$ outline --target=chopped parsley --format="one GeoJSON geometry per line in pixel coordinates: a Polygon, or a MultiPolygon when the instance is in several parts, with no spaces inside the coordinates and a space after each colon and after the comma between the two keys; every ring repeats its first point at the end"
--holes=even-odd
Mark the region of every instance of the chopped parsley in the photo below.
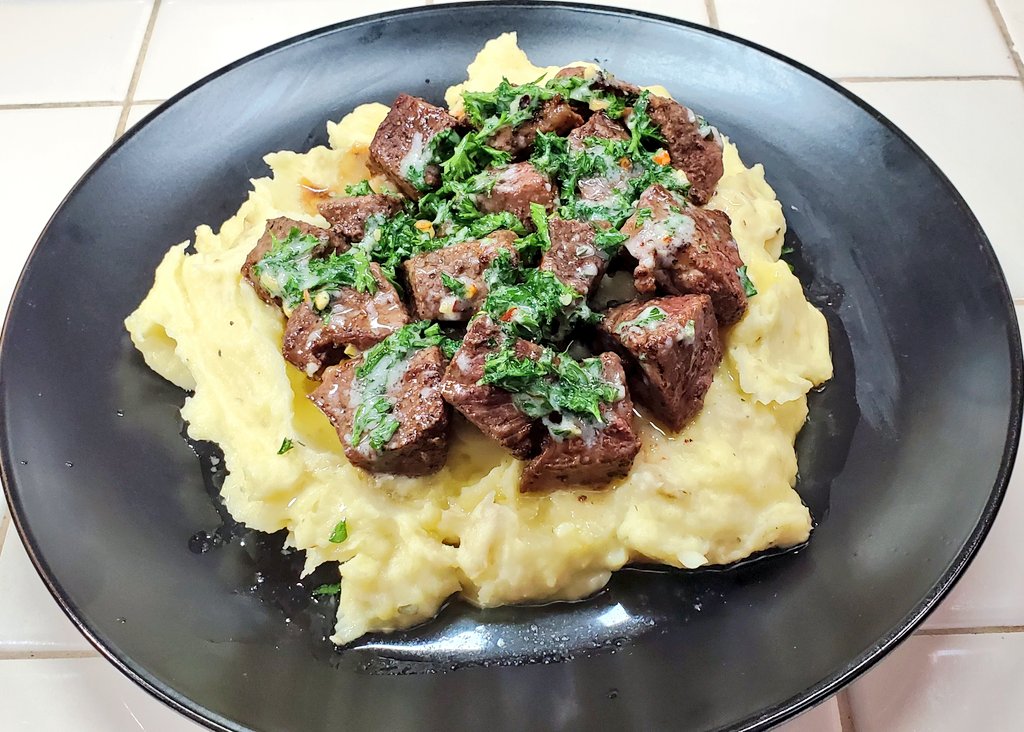
{"type": "Polygon", "coordinates": [[[757,295],[758,291],[748,276],[747,271],[747,265],[743,265],[737,269],[737,273],[746,296],[751,297],[757,295]]]}
{"type": "Polygon", "coordinates": [[[277,450],[277,455],[282,455],[288,452],[293,449],[294,445],[291,439],[286,437],[284,438],[278,451],[277,450]]]}
{"type": "Polygon", "coordinates": [[[437,324],[425,320],[404,326],[364,353],[360,364],[356,367],[352,390],[353,394],[358,394],[359,401],[353,416],[352,430],[347,442],[354,447],[359,447],[365,439],[371,449],[377,452],[382,451],[400,427],[400,421],[392,414],[396,399],[387,393],[390,387],[400,376],[409,359],[419,350],[433,346],[450,347],[437,324]]]}
{"type": "Polygon", "coordinates": [[[666,320],[667,316],[665,312],[660,308],[656,306],[649,306],[640,312],[636,318],[621,323],[615,327],[615,333],[620,334],[629,329],[649,329],[653,328],[660,322],[666,320]]]}
{"type": "Polygon", "coordinates": [[[453,293],[457,298],[465,298],[467,290],[465,283],[452,276],[445,272],[441,272],[440,276],[444,287],[453,293]]]}
{"type": "Polygon", "coordinates": [[[651,93],[647,90],[643,90],[633,105],[632,111],[625,121],[631,136],[628,147],[629,152],[633,155],[637,155],[644,149],[645,143],[664,143],[664,138],[661,134],[659,126],[652,120],[648,112],[651,93]]]}
{"type": "Polygon", "coordinates": [[[335,526],[329,538],[330,543],[343,543],[348,537],[347,519],[342,519],[335,526]]]}
{"type": "Polygon", "coordinates": [[[370,186],[369,180],[364,179],[358,183],[345,186],[345,195],[350,197],[372,195],[374,192],[370,186]]]}
{"type": "Polygon", "coordinates": [[[272,247],[253,267],[253,274],[262,287],[273,296],[279,297],[286,311],[291,311],[304,300],[313,301],[320,292],[335,295],[341,288],[350,287],[362,292],[376,292],[377,283],[370,268],[369,260],[364,251],[353,249],[341,254],[333,253],[325,258],[313,258],[314,250],[321,244],[317,237],[302,233],[298,227],[293,227],[282,241],[271,235],[272,247]]]}
{"type": "Polygon", "coordinates": [[[589,309],[584,298],[572,288],[566,285],[551,272],[531,268],[523,271],[512,265],[510,255],[502,251],[484,274],[490,291],[481,309],[508,334],[534,341],[561,339],[569,328],[579,322],[593,322],[599,317],[589,309]]]}
{"type": "Polygon", "coordinates": [[[552,434],[563,437],[568,436],[566,430],[573,420],[566,420],[566,416],[584,420],[590,424],[603,424],[600,408],[602,404],[611,404],[623,398],[625,392],[620,386],[603,379],[601,359],[591,357],[578,362],[566,353],[557,354],[552,349],[544,348],[537,360],[517,358],[509,340],[505,346],[487,355],[480,383],[492,385],[514,394],[514,402],[523,413],[532,418],[543,418],[552,434]],[[560,427],[564,421],[565,428],[560,427]]]}
{"type": "Polygon", "coordinates": [[[319,586],[313,590],[313,595],[318,596],[331,596],[340,594],[341,590],[341,586],[340,583],[333,583],[331,584],[324,584],[319,586]]]}
{"type": "Polygon", "coordinates": [[[366,220],[364,238],[347,252],[360,252],[379,263],[386,277],[397,286],[397,269],[403,261],[418,254],[438,249],[445,245],[444,240],[434,238],[429,231],[425,231],[416,227],[417,219],[405,212],[401,212],[389,219],[381,214],[375,214],[366,220]]]}

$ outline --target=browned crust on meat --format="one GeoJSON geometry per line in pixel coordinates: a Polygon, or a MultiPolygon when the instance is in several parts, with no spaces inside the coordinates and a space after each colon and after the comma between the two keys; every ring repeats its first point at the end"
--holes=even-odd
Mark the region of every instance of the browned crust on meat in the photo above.
{"type": "MultiPolygon", "coordinates": [[[[513,403],[512,394],[497,387],[478,383],[482,377],[486,355],[495,349],[503,336],[498,326],[485,315],[480,315],[471,322],[463,342],[447,367],[442,385],[444,398],[483,433],[518,458],[524,459],[536,454],[540,435],[538,423],[528,418],[513,403]]],[[[516,355],[520,358],[539,358],[540,346],[519,339],[516,344],[516,355]]]]}
{"type": "Polygon", "coordinates": [[[621,355],[626,366],[631,391],[637,401],[645,406],[672,431],[679,431],[702,409],[704,397],[712,382],[715,371],[722,357],[722,345],[711,299],[706,295],[681,295],[632,302],[607,310],[600,326],[602,342],[621,355]],[[659,307],[668,317],[649,328],[621,327],[652,306],[659,307]],[[693,341],[677,338],[690,320],[693,324],[693,341]]]}
{"type": "Polygon", "coordinates": [[[448,449],[449,408],[440,395],[440,385],[443,373],[443,358],[439,347],[431,347],[419,351],[413,355],[406,370],[389,392],[395,400],[394,416],[399,420],[399,428],[379,453],[366,446],[349,445],[355,409],[350,403],[351,388],[360,359],[350,360],[328,369],[321,384],[308,397],[328,418],[337,431],[347,457],[353,465],[375,473],[420,476],[434,473],[444,465],[448,449]]]}
{"type": "Polygon", "coordinates": [[[301,303],[288,318],[283,338],[282,351],[286,360],[311,378],[319,378],[326,367],[341,360],[346,346],[350,345],[360,350],[366,350],[382,340],[410,321],[406,309],[397,292],[376,263],[371,263],[370,267],[377,285],[376,293],[360,292],[352,288],[343,288],[328,306],[329,318],[325,324],[323,314],[318,314],[308,302],[301,303]]]}
{"type": "Polygon", "coordinates": [[[514,264],[518,264],[518,255],[514,245],[515,235],[512,231],[498,230],[479,240],[472,240],[451,245],[442,249],[414,256],[403,263],[413,309],[418,319],[455,321],[468,321],[479,309],[489,291],[483,274],[502,250],[508,251],[514,264]],[[476,288],[474,293],[455,300],[452,314],[442,313],[440,307],[444,298],[455,295],[445,287],[441,276],[442,272],[476,288]]]}
{"type": "Polygon", "coordinates": [[[697,122],[690,119],[693,113],[684,106],[673,100],[652,94],[648,109],[651,120],[658,125],[666,142],[672,166],[683,171],[691,185],[688,198],[701,206],[710,200],[724,172],[723,152],[721,144],[714,136],[707,138],[701,135],[697,122]]]}
{"type": "Polygon", "coordinates": [[[382,194],[372,194],[370,195],[334,198],[321,203],[318,208],[319,212],[330,223],[330,231],[336,243],[336,250],[340,252],[349,248],[350,243],[363,240],[366,221],[371,217],[378,214],[391,218],[402,209],[402,202],[399,198],[382,194]]]}
{"type": "Polygon", "coordinates": [[[657,291],[669,294],[706,294],[710,296],[720,325],[725,326],[738,321],[746,310],[747,300],[738,272],[743,263],[731,232],[731,223],[728,215],[721,211],[682,204],[664,187],[656,185],[647,189],[638,200],[637,209],[650,208],[654,214],[652,218],[639,224],[636,215],[627,220],[621,230],[630,238],[625,244],[626,250],[639,259],[639,243],[657,223],[668,218],[674,210],[693,221],[695,233],[689,242],[678,237],[672,244],[675,248],[671,263],[657,262],[653,268],[640,261],[634,272],[636,288],[642,294],[653,294],[657,291]]]}
{"type": "Polygon", "coordinates": [[[267,221],[265,231],[255,246],[250,252],[240,270],[244,278],[254,289],[257,295],[265,302],[269,304],[280,304],[280,299],[269,294],[254,276],[253,267],[271,250],[273,242],[272,237],[281,240],[287,238],[293,228],[298,228],[302,234],[315,236],[321,242],[314,251],[314,256],[319,256],[329,248],[331,238],[328,231],[317,226],[285,217],[279,217],[267,221]]]}
{"type": "Polygon", "coordinates": [[[584,296],[588,296],[594,292],[604,274],[608,263],[603,252],[595,244],[596,231],[586,222],[574,220],[551,219],[548,224],[551,243],[549,250],[544,253],[539,264],[539,269],[552,272],[558,279],[584,296]]]}
{"type": "Polygon", "coordinates": [[[627,475],[642,444],[632,429],[633,406],[626,385],[626,377],[619,357],[613,353],[604,353],[600,355],[605,379],[622,386],[624,393],[623,399],[611,404],[602,404],[601,411],[605,426],[597,432],[593,444],[588,445],[582,437],[567,438],[560,441],[549,434],[545,435],[540,454],[525,466],[520,480],[520,491],[528,492],[572,486],[600,487],[627,475]]]}
{"type": "MultiPolygon", "coordinates": [[[[420,134],[423,145],[427,145],[440,131],[458,126],[458,121],[443,109],[433,105],[420,98],[401,93],[396,99],[388,114],[379,126],[370,145],[368,166],[372,172],[386,174],[404,195],[416,201],[422,193],[400,174],[401,162],[411,148],[415,134],[420,134]]],[[[440,186],[440,167],[435,164],[429,164],[424,171],[425,184],[432,188],[440,186]]]]}
{"type": "Polygon", "coordinates": [[[531,230],[535,229],[531,216],[531,203],[541,204],[548,212],[554,208],[556,195],[555,190],[548,177],[540,172],[530,162],[520,162],[498,169],[491,169],[495,182],[488,193],[477,196],[477,206],[484,213],[509,212],[516,216],[527,229],[531,230]]]}

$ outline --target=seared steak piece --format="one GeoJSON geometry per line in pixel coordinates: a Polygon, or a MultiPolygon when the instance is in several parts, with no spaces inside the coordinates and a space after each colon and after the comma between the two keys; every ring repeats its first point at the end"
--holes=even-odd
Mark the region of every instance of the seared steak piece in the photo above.
{"type": "Polygon", "coordinates": [[[543,254],[539,265],[539,269],[550,271],[564,283],[586,297],[594,292],[607,266],[607,260],[604,252],[595,246],[595,230],[589,223],[576,220],[551,219],[548,224],[551,243],[549,250],[543,254]]]}
{"type": "Polygon", "coordinates": [[[362,435],[358,445],[352,445],[353,419],[363,398],[354,372],[362,362],[361,357],[328,368],[321,384],[308,396],[329,419],[339,435],[347,458],[354,465],[372,472],[414,476],[426,475],[437,471],[444,465],[448,449],[447,434],[449,422],[449,408],[440,395],[440,385],[444,369],[441,350],[435,346],[416,351],[408,360],[408,364],[401,376],[388,389],[386,396],[394,405],[390,415],[398,420],[398,427],[388,442],[377,451],[370,443],[368,435],[362,435]]]}
{"type": "Polygon", "coordinates": [[[702,409],[705,394],[712,383],[714,372],[722,357],[722,347],[713,307],[709,297],[702,294],[664,297],[627,303],[607,311],[600,327],[602,341],[621,355],[627,366],[630,389],[635,398],[650,409],[658,418],[676,432],[702,409]]]}
{"type": "Polygon", "coordinates": [[[557,95],[542,103],[535,116],[517,127],[506,127],[499,130],[489,141],[491,147],[511,153],[514,157],[518,157],[529,151],[533,146],[538,133],[555,133],[559,135],[565,135],[573,129],[583,124],[584,120],[564,99],[557,95]]]}
{"type": "Polygon", "coordinates": [[[298,306],[288,319],[283,340],[283,353],[285,358],[311,378],[317,378],[326,367],[340,361],[347,345],[364,351],[409,322],[408,314],[396,290],[384,276],[378,264],[372,263],[370,267],[377,285],[376,293],[360,292],[353,288],[342,288],[329,302],[324,312],[317,312],[313,303],[305,302],[298,306]]]}
{"type": "Polygon", "coordinates": [[[270,304],[280,304],[280,298],[271,295],[263,285],[254,277],[253,268],[272,248],[273,239],[282,240],[286,239],[293,228],[298,228],[302,234],[315,236],[321,243],[313,250],[313,256],[319,256],[323,254],[331,247],[331,238],[328,231],[310,224],[285,217],[280,217],[267,221],[266,228],[263,234],[247,257],[241,269],[242,275],[253,287],[260,298],[270,304]]]}
{"type": "Polygon", "coordinates": [[[553,210],[555,203],[555,191],[549,179],[528,162],[522,162],[489,171],[494,177],[493,185],[488,193],[478,195],[476,201],[478,208],[485,213],[492,213],[506,211],[516,216],[531,231],[534,227],[530,214],[530,202],[538,203],[548,211],[553,210]]]}
{"type": "MultiPolygon", "coordinates": [[[[541,428],[540,423],[529,419],[514,403],[512,394],[496,386],[478,383],[483,376],[486,357],[498,346],[504,336],[498,327],[488,316],[482,314],[471,322],[461,346],[456,352],[446,370],[442,387],[443,397],[482,432],[521,460],[536,454],[541,428]]],[[[538,358],[543,350],[539,346],[524,340],[517,340],[514,354],[519,358],[538,358]]]]}
{"type": "Polygon", "coordinates": [[[654,185],[644,191],[637,204],[637,212],[648,209],[653,213],[649,218],[636,214],[626,221],[620,231],[630,237],[623,245],[638,262],[634,275],[636,289],[642,294],[653,294],[657,290],[669,294],[703,293],[710,296],[720,325],[730,325],[741,318],[746,308],[746,295],[737,270],[743,265],[731,233],[731,222],[725,212],[686,205],[661,185],[654,185]]]}
{"type": "Polygon", "coordinates": [[[584,67],[578,66],[573,66],[569,67],[564,67],[555,74],[556,78],[566,78],[571,77],[586,78],[587,71],[584,67]]]}
{"type": "Polygon", "coordinates": [[[428,320],[467,321],[479,308],[489,291],[483,274],[502,250],[510,252],[514,264],[518,259],[514,243],[515,233],[505,230],[498,230],[481,239],[462,242],[434,251],[420,254],[409,259],[403,264],[416,318],[428,320]],[[458,282],[450,288],[442,274],[458,282]]]}
{"type": "MultiPolygon", "coordinates": [[[[611,119],[603,112],[597,112],[590,117],[586,124],[572,131],[568,136],[569,147],[576,151],[586,150],[588,140],[592,138],[611,140],[629,140],[630,134],[621,123],[611,119]]],[[[580,179],[578,183],[579,195],[581,199],[598,203],[604,202],[622,190],[628,180],[637,174],[630,167],[613,166],[608,174],[597,177],[580,179]]]]}
{"type": "Polygon", "coordinates": [[[585,124],[571,131],[568,135],[569,146],[573,149],[578,150],[583,149],[585,140],[589,138],[597,138],[611,140],[626,140],[631,138],[627,128],[621,123],[608,117],[602,110],[592,115],[585,124]]]}
{"type": "Polygon", "coordinates": [[[320,213],[330,224],[330,231],[335,241],[342,245],[336,248],[340,252],[348,249],[350,243],[360,241],[364,238],[366,221],[372,216],[380,214],[387,218],[394,216],[402,209],[402,201],[396,197],[380,194],[334,198],[322,202],[318,208],[320,213]]]}
{"type": "Polygon", "coordinates": [[[620,79],[609,72],[601,69],[595,76],[592,87],[613,93],[631,100],[639,96],[642,90],[639,86],[620,79]]]}
{"type": "Polygon", "coordinates": [[[624,397],[618,401],[600,406],[604,425],[582,425],[580,435],[559,439],[547,433],[544,437],[540,454],[526,465],[521,476],[520,490],[525,492],[576,485],[598,486],[606,484],[613,479],[626,476],[640,448],[640,442],[632,428],[632,403],[625,385],[625,376],[619,357],[612,352],[600,355],[605,379],[620,386],[624,397]]]}
{"type": "Polygon", "coordinates": [[[457,126],[457,120],[442,109],[416,97],[401,94],[396,99],[388,114],[378,127],[369,149],[369,166],[372,171],[387,175],[403,194],[416,201],[423,191],[435,188],[440,184],[440,168],[432,158],[431,142],[438,133],[457,126]]]}
{"type": "Polygon", "coordinates": [[[692,201],[701,205],[706,204],[713,195],[723,172],[723,149],[721,139],[716,130],[708,125],[702,126],[693,111],[673,100],[651,95],[647,114],[659,126],[666,143],[673,167],[683,171],[691,185],[688,195],[692,201]]]}

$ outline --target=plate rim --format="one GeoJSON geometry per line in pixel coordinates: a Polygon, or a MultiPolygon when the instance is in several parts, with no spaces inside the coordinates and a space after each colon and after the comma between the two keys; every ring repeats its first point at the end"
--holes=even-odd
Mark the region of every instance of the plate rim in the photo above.
{"type": "MultiPolygon", "coordinates": [[[[842,669],[801,692],[741,720],[727,729],[748,732],[767,729],[795,717],[844,689],[882,659],[919,627],[963,576],[990,530],[1006,494],[1019,446],[1024,408],[1024,356],[1016,308],[1007,279],[989,238],[967,201],[931,157],[895,123],[859,96],[813,68],[758,43],[708,25],[624,7],[546,0],[477,0],[410,7],[353,18],[301,33],[247,54],[211,72],[169,97],[113,142],[77,180],[51,214],[29,252],[17,280],[0,329],[0,383],[14,306],[19,297],[28,271],[55,218],[101,166],[139,132],[177,102],[220,77],[249,62],[342,30],[384,22],[393,17],[451,12],[461,8],[520,8],[569,10],[584,15],[605,15],[637,18],[704,33],[759,52],[784,63],[845,97],[868,113],[909,148],[948,191],[956,204],[969,218],[981,240],[988,267],[998,275],[1009,327],[1011,393],[1010,418],[999,469],[977,524],[955,557],[925,597],[887,632],[842,669]]],[[[89,624],[53,576],[21,511],[21,502],[6,452],[0,449],[0,477],[12,522],[35,570],[62,611],[95,650],[125,676],[152,696],[184,716],[218,732],[250,732],[250,728],[236,723],[194,701],[163,682],[89,624]]],[[[0,410],[0,426],[6,434],[8,423],[0,410]]]]}

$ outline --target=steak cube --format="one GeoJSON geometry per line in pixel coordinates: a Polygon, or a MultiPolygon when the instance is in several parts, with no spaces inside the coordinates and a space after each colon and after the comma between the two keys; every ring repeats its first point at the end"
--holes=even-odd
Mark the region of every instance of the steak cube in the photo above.
{"type": "Polygon", "coordinates": [[[630,388],[634,397],[674,431],[682,429],[702,408],[704,397],[712,382],[714,372],[722,357],[722,346],[711,300],[707,295],[683,295],[631,302],[607,311],[600,327],[602,340],[622,356],[627,366],[630,388]]]}
{"type": "Polygon", "coordinates": [[[365,351],[409,322],[407,311],[394,287],[384,276],[378,264],[372,262],[370,266],[377,288],[375,293],[361,292],[353,288],[344,287],[330,299],[324,313],[317,312],[312,303],[303,302],[289,316],[284,335],[282,348],[285,359],[301,370],[310,378],[317,378],[327,366],[341,360],[347,346],[365,351]]]}
{"type": "Polygon", "coordinates": [[[583,124],[584,120],[564,99],[557,95],[542,103],[534,117],[516,127],[503,127],[489,141],[489,145],[496,149],[511,153],[515,157],[519,157],[531,150],[535,142],[538,133],[553,133],[564,136],[575,128],[583,124]]]}
{"type": "Polygon", "coordinates": [[[388,114],[377,129],[369,149],[369,166],[373,171],[387,175],[403,194],[412,199],[417,200],[423,191],[435,188],[440,184],[440,170],[431,153],[431,142],[438,133],[457,126],[457,120],[442,109],[416,97],[401,94],[396,99],[388,114]]]}
{"type": "Polygon", "coordinates": [[[608,117],[605,112],[599,111],[592,115],[585,124],[571,131],[567,136],[570,148],[577,150],[583,149],[585,140],[592,138],[611,140],[627,140],[631,137],[625,126],[619,122],[608,117]]]}
{"type": "Polygon", "coordinates": [[[487,214],[505,211],[514,214],[529,230],[535,228],[531,216],[531,202],[540,204],[548,211],[553,210],[555,203],[555,191],[549,179],[528,162],[522,162],[489,171],[494,177],[493,185],[487,193],[479,194],[475,200],[479,209],[487,214]]]}
{"type": "Polygon", "coordinates": [[[347,457],[353,465],[375,473],[421,476],[435,472],[443,466],[447,456],[448,444],[449,407],[441,397],[440,386],[444,368],[441,350],[435,346],[416,351],[408,360],[403,372],[388,389],[385,396],[392,405],[390,415],[399,423],[393,435],[379,450],[371,446],[369,434],[362,434],[357,445],[352,444],[354,418],[363,398],[355,372],[363,358],[353,359],[327,369],[323,381],[308,397],[328,418],[337,431],[347,457]]]}
{"type": "Polygon", "coordinates": [[[514,243],[515,233],[500,229],[479,240],[460,242],[438,250],[417,255],[407,260],[403,265],[417,319],[456,321],[467,321],[480,307],[489,291],[483,274],[502,250],[509,251],[514,264],[518,259],[514,243]],[[445,281],[446,277],[457,281],[453,290],[445,281]]]}
{"type": "Polygon", "coordinates": [[[320,213],[330,224],[330,231],[335,241],[340,243],[339,252],[348,249],[350,243],[360,241],[364,238],[366,221],[371,217],[379,214],[389,219],[402,209],[402,201],[397,197],[380,194],[369,195],[333,198],[321,203],[318,208],[320,213]]]}
{"type": "Polygon", "coordinates": [[[731,232],[731,223],[726,213],[715,210],[685,205],[663,186],[655,185],[644,191],[637,204],[637,212],[650,209],[652,216],[636,214],[626,221],[620,231],[629,236],[624,246],[639,263],[633,273],[637,290],[643,294],[652,294],[657,290],[670,294],[707,294],[711,298],[719,324],[723,326],[739,321],[746,309],[746,295],[738,272],[743,264],[731,232]]]}
{"type": "Polygon", "coordinates": [[[625,385],[625,375],[619,357],[613,353],[604,353],[600,357],[604,379],[620,386],[623,397],[612,404],[602,403],[601,410],[603,425],[582,424],[581,435],[557,438],[549,434],[544,436],[540,453],[525,466],[521,477],[520,490],[526,492],[576,485],[597,487],[627,475],[640,448],[640,442],[632,427],[632,403],[625,385]]]}
{"type": "Polygon", "coordinates": [[[280,304],[280,298],[273,295],[259,281],[254,275],[253,268],[272,248],[274,239],[283,240],[288,237],[292,229],[296,228],[304,235],[312,235],[318,239],[319,243],[314,249],[312,255],[319,256],[326,252],[331,246],[331,237],[328,231],[317,226],[285,217],[280,217],[267,221],[264,233],[250,252],[241,268],[242,275],[252,286],[260,298],[270,304],[280,304]]]}
{"type": "MultiPolygon", "coordinates": [[[[609,118],[604,112],[598,112],[590,117],[586,124],[572,131],[568,136],[569,147],[577,152],[590,150],[590,154],[602,158],[607,157],[607,151],[591,142],[596,138],[602,140],[627,140],[630,136],[623,124],[609,118]]],[[[580,179],[578,183],[579,197],[584,200],[606,205],[612,203],[612,199],[624,190],[629,180],[637,175],[638,171],[629,166],[615,165],[609,168],[607,173],[594,177],[580,179]]]]}
{"type": "Polygon", "coordinates": [[[717,130],[698,119],[692,111],[674,100],[652,95],[649,102],[648,113],[652,121],[658,125],[665,140],[673,167],[683,171],[691,185],[689,196],[691,200],[700,205],[706,204],[713,195],[724,171],[723,162],[723,145],[717,130]]]}
{"type": "Polygon", "coordinates": [[[543,255],[539,265],[539,269],[550,271],[564,283],[586,297],[594,292],[607,267],[607,259],[605,253],[595,245],[595,229],[584,221],[553,219],[548,223],[551,246],[543,255]]]}
{"type": "MultiPolygon", "coordinates": [[[[481,431],[518,458],[525,459],[536,453],[541,429],[539,423],[529,418],[515,405],[512,394],[496,386],[478,383],[483,376],[486,357],[499,345],[504,337],[497,325],[486,315],[481,314],[470,323],[464,340],[447,367],[442,385],[442,392],[445,399],[481,431]]],[[[542,350],[539,346],[524,340],[517,340],[514,354],[519,358],[538,358],[542,350]]]]}

